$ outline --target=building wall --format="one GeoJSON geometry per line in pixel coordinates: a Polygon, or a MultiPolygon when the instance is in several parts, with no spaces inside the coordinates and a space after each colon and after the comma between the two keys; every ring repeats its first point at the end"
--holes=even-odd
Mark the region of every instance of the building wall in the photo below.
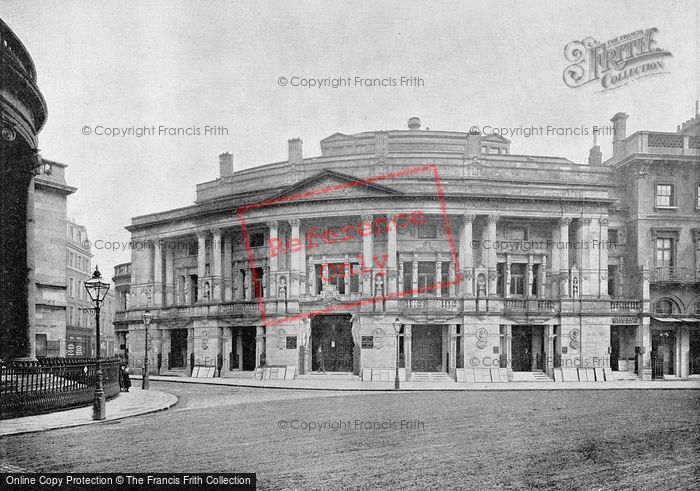
{"type": "Polygon", "coordinates": [[[67,197],[76,190],[66,185],[65,177],[65,165],[49,161],[51,165],[51,175],[38,175],[35,179],[35,270],[36,292],[35,302],[36,316],[36,330],[37,340],[46,337],[46,343],[41,342],[37,343],[37,356],[66,356],[66,318],[67,306],[66,235],[65,228],[67,209],[67,197]]]}

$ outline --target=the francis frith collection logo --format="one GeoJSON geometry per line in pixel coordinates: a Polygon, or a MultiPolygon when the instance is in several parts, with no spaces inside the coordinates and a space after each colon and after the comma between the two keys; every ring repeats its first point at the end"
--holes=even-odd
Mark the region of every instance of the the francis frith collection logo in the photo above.
{"type": "Polygon", "coordinates": [[[648,76],[666,73],[664,57],[672,55],[669,51],[658,47],[655,37],[658,32],[658,28],[648,28],[619,36],[605,42],[599,42],[591,37],[586,38],[581,41],[576,40],[567,44],[564,49],[566,60],[572,63],[564,69],[563,77],[564,81],[569,87],[576,88],[598,81],[602,87],[602,92],[618,88],[631,82],[648,76]]]}

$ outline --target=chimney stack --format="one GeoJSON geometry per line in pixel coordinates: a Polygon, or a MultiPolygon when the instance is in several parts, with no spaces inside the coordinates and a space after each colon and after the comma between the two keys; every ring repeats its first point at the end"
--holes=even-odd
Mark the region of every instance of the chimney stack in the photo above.
{"type": "Polygon", "coordinates": [[[588,164],[591,166],[600,166],[602,163],[602,153],[599,145],[594,145],[590,150],[588,160],[588,164]]]}
{"type": "Polygon", "coordinates": [[[233,176],[233,156],[230,152],[226,152],[219,155],[220,165],[220,178],[230,177],[233,176]]]}
{"type": "Polygon", "coordinates": [[[613,156],[616,160],[623,157],[625,150],[626,128],[626,121],[629,115],[619,112],[610,119],[613,124],[614,137],[613,135],[613,156]]]}
{"type": "Polygon", "coordinates": [[[293,138],[288,140],[289,147],[288,152],[288,160],[289,164],[294,165],[301,165],[303,158],[303,152],[302,147],[303,141],[299,138],[293,138]]]}
{"type": "Polygon", "coordinates": [[[481,135],[479,131],[474,130],[470,130],[467,135],[466,150],[466,158],[478,158],[481,154],[481,135]]]}

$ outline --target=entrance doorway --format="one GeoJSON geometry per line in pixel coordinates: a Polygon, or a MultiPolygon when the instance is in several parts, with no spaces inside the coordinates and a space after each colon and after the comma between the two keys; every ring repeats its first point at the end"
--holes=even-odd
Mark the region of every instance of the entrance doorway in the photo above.
{"type": "Polygon", "coordinates": [[[353,344],[351,316],[347,314],[340,315],[325,315],[315,316],[311,320],[312,371],[341,372],[353,372],[353,344]]]}
{"type": "Polygon", "coordinates": [[[188,329],[173,329],[170,334],[171,338],[169,360],[169,368],[185,368],[187,365],[187,345],[188,329]]]}
{"type": "Polygon", "coordinates": [[[664,375],[671,375],[675,374],[675,359],[674,355],[676,339],[674,331],[668,330],[652,330],[652,351],[651,355],[652,373],[652,378],[663,378],[664,375]]]}
{"type": "Polygon", "coordinates": [[[413,325],[412,332],[411,361],[411,370],[418,372],[442,372],[446,371],[447,363],[443,364],[443,325],[413,325]]]}
{"type": "Polygon", "coordinates": [[[512,326],[512,371],[528,371],[543,370],[545,356],[544,347],[544,330],[542,326],[512,326]]]}
{"type": "Polygon", "coordinates": [[[256,358],[256,326],[240,326],[232,328],[232,351],[230,355],[230,368],[233,370],[254,371],[257,365],[256,358]]]}
{"type": "Polygon", "coordinates": [[[610,365],[612,370],[617,371],[628,371],[634,368],[635,358],[636,326],[620,325],[611,325],[610,344],[611,348],[610,365]]]}

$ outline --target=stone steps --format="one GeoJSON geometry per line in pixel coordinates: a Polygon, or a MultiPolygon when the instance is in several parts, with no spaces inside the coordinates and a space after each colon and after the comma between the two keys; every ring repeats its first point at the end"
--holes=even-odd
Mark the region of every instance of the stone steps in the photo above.
{"type": "Polygon", "coordinates": [[[624,371],[625,372],[617,372],[613,371],[613,376],[615,381],[630,381],[637,380],[637,375],[633,373],[624,371]]]}
{"type": "Polygon", "coordinates": [[[423,382],[454,382],[453,378],[448,375],[450,374],[439,372],[411,372],[411,381],[423,382]]]}
{"type": "Polygon", "coordinates": [[[512,372],[512,382],[553,382],[553,380],[546,375],[543,371],[536,371],[534,372],[512,372]]]}

